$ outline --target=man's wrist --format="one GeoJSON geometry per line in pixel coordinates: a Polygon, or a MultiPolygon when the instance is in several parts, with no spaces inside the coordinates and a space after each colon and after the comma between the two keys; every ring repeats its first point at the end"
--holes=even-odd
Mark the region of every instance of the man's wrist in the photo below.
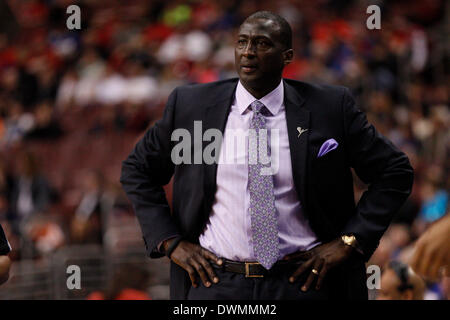
{"type": "Polygon", "coordinates": [[[360,243],[358,241],[358,240],[355,235],[351,234],[345,234],[341,236],[341,241],[345,246],[349,247],[349,251],[356,251],[363,255],[365,255],[360,247],[360,243]]]}
{"type": "Polygon", "coordinates": [[[183,239],[183,237],[181,236],[177,236],[163,242],[164,254],[170,259],[170,257],[172,253],[183,239]]]}
{"type": "Polygon", "coordinates": [[[159,243],[157,246],[157,251],[162,254],[166,254],[167,249],[170,244],[169,240],[174,239],[179,236],[177,235],[173,235],[166,238],[160,242],[159,243]]]}
{"type": "Polygon", "coordinates": [[[162,242],[161,249],[162,253],[166,253],[168,248],[169,248],[171,242],[174,241],[175,237],[172,237],[172,238],[165,240],[162,242]]]}

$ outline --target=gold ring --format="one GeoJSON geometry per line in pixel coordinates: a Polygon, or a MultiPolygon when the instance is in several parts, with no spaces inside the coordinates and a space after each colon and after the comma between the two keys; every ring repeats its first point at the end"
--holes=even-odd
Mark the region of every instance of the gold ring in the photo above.
{"type": "Polygon", "coordinates": [[[317,269],[312,269],[312,273],[316,275],[319,275],[319,273],[317,269]]]}

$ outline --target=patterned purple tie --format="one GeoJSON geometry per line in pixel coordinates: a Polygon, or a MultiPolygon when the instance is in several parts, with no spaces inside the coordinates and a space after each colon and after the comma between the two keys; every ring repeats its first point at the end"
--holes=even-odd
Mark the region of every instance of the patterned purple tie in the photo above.
{"type": "MultiPolygon", "coordinates": [[[[274,192],[273,175],[261,175],[261,169],[265,167],[270,167],[270,158],[267,164],[262,164],[259,154],[261,129],[266,129],[266,118],[260,113],[265,111],[265,106],[261,102],[256,100],[250,106],[253,112],[253,116],[251,120],[250,129],[256,131],[256,139],[250,139],[249,153],[249,157],[253,157],[258,160],[253,162],[249,159],[249,164],[248,181],[250,193],[250,204],[251,226],[254,252],[257,259],[266,269],[270,269],[274,263],[278,260],[279,254],[279,244],[274,192]]],[[[270,152],[266,152],[270,156],[270,152]]]]}

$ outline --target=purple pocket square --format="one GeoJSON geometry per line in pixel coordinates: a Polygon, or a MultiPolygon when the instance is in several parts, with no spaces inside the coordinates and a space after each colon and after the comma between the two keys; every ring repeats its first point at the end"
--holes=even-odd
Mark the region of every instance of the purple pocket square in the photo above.
{"type": "Polygon", "coordinates": [[[319,152],[317,156],[318,158],[335,149],[338,147],[338,142],[334,139],[331,138],[324,142],[320,148],[319,152]]]}

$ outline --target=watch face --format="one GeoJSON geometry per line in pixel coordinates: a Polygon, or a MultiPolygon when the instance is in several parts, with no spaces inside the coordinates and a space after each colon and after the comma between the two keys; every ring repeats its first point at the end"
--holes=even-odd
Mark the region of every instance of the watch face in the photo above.
{"type": "Polygon", "coordinates": [[[355,237],[353,236],[349,236],[345,235],[343,238],[343,240],[346,244],[351,245],[353,245],[355,241],[355,237]]]}

